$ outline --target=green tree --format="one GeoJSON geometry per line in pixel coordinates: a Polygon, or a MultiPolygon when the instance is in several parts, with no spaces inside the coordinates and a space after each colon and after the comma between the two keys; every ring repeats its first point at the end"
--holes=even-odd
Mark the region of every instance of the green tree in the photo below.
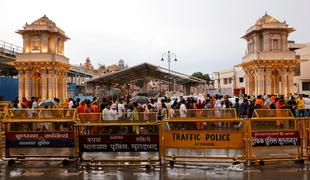
{"type": "Polygon", "coordinates": [[[194,77],[199,78],[207,81],[205,82],[208,84],[209,84],[211,80],[211,79],[208,73],[204,74],[201,72],[195,72],[191,75],[194,77]]]}

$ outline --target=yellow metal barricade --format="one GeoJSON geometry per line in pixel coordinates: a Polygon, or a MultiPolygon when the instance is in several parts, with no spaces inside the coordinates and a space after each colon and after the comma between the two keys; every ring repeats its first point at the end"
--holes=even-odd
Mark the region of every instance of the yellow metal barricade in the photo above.
{"type": "Polygon", "coordinates": [[[191,115],[185,118],[170,118],[172,119],[162,121],[162,129],[161,127],[162,135],[162,152],[164,160],[169,161],[171,166],[176,162],[187,162],[191,163],[200,162],[213,162],[217,163],[230,162],[237,163],[246,161],[247,154],[246,137],[246,121],[243,119],[237,119],[235,109],[205,109],[203,110],[191,110],[191,115]]]}
{"type": "Polygon", "coordinates": [[[5,140],[6,144],[5,149],[5,157],[10,159],[9,164],[15,163],[15,160],[63,160],[63,163],[68,163],[69,160],[74,160],[75,156],[74,145],[75,139],[74,128],[75,120],[73,119],[74,115],[70,115],[70,111],[66,116],[67,110],[63,109],[9,109],[6,118],[3,122],[5,126],[5,140]]]}
{"type": "Polygon", "coordinates": [[[310,118],[308,117],[303,119],[304,130],[305,144],[304,148],[306,152],[306,159],[310,160],[310,118]]]}
{"type": "Polygon", "coordinates": [[[77,135],[76,148],[77,162],[79,166],[88,170],[91,168],[100,168],[103,166],[139,166],[149,168],[152,166],[159,165],[161,161],[159,139],[159,128],[160,124],[157,120],[157,113],[140,113],[120,114],[110,113],[106,114],[96,113],[85,113],[83,114],[79,114],[80,123],[75,125],[75,130],[77,135]]]}
{"type": "Polygon", "coordinates": [[[170,119],[186,118],[189,119],[224,119],[237,118],[236,110],[233,108],[219,108],[217,109],[188,109],[186,113],[183,112],[183,113],[179,110],[175,110],[169,114],[170,119]]]}
{"type": "Polygon", "coordinates": [[[303,151],[304,137],[303,132],[304,126],[304,122],[302,119],[294,118],[290,111],[290,110],[281,109],[279,110],[255,110],[255,118],[250,119],[248,127],[249,141],[249,160],[253,165],[257,162],[262,166],[265,162],[288,161],[292,160],[298,162],[303,163],[303,151]]]}
{"type": "Polygon", "coordinates": [[[3,137],[4,135],[3,127],[3,123],[2,123],[4,119],[5,115],[5,111],[0,111],[0,158],[2,161],[2,155],[4,151],[3,137]]]}

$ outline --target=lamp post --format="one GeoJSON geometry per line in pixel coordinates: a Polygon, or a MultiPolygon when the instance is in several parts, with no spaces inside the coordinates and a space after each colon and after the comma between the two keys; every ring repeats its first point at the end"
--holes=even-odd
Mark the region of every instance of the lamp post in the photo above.
{"type": "MultiPolygon", "coordinates": [[[[169,92],[170,90],[170,85],[171,81],[170,83],[171,75],[170,64],[172,60],[172,58],[175,62],[177,61],[176,54],[174,53],[172,53],[169,51],[162,54],[162,56],[161,61],[165,61],[165,59],[168,63],[169,79],[169,92]]],[[[175,81],[174,83],[174,93],[175,91],[175,81]]]]}

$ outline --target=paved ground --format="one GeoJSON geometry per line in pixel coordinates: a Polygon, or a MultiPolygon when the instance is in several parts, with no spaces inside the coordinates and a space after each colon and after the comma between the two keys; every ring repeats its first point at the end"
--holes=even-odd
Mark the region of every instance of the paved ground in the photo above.
{"type": "Polygon", "coordinates": [[[186,180],[207,179],[227,179],[231,180],[240,179],[249,179],[253,180],[260,179],[265,180],[269,179],[294,180],[306,180],[310,179],[310,162],[306,162],[304,165],[296,164],[293,162],[288,162],[277,164],[266,164],[265,166],[245,167],[244,168],[235,166],[233,167],[229,164],[219,164],[189,165],[184,164],[178,165],[171,169],[169,166],[163,165],[161,168],[157,167],[148,172],[141,168],[128,167],[122,168],[105,168],[87,171],[76,167],[75,165],[64,166],[59,162],[19,162],[12,166],[8,166],[6,162],[0,162],[1,166],[0,175],[0,179],[23,179],[21,180],[34,179],[46,180],[53,179],[94,179],[121,180],[146,179],[150,180],[154,179],[182,179],[186,180]]]}

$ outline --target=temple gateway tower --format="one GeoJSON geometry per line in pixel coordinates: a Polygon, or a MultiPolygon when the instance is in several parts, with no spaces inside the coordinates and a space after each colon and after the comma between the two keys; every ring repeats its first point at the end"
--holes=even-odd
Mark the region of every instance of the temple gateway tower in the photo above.
{"type": "Polygon", "coordinates": [[[19,98],[27,97],[25,98],[29,99],[32,97],[38,97],[43,100],[52,99],[55,97],[59,98],[63,101],[67,96],[67,73],[69,69],[69,59],[64,56],[64,42],[69,39],[65,34],[65,32],[56,26],[56,24],[44,15],[44,16],[30,24],[26,24],[22,30],[18,30],[17,33],[23,36],[23,53],[17,54],[16,59],[16,68],[18,71],[19,98]]]}
{"type": "Polygon", "coordinates": [[[296,30],[288,26],[288,25],[285,21],[281,22],[266,13],[264,16],[257,20],[255,24],[247,30],[245,35],[243,37],[247,42],[247,50],[242,62],[239,66],[241,66],[245,72],[246,86],[246,93],[250,95],[262,95],[266,94],[285,95],[287,98],[293,91],[293,82],[294,70],[296,66],[300,61],[296,56],[295,52],[289,51],[288,44],[288,34],[296,30]]]}

